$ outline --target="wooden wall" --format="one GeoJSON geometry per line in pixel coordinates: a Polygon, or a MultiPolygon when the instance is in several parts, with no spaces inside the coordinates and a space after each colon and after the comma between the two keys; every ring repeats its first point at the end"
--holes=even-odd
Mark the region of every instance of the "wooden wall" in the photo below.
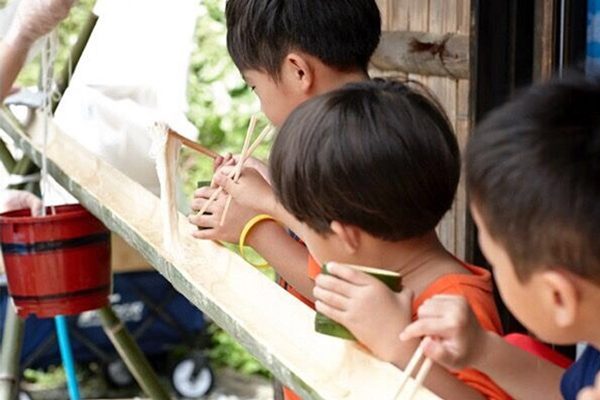
{"type": "MultiPolygon", "coordinates": [[[[445,34],[453,33],[466,35],[470,35],[470,0],[377,0],[382,13],[383,31],[412,31],[445,34]]],[[[457,79],[449,77],[406,74],[401,71],[382,71],[374,68],[371,72],[375,76],[407,76],[411,79],[419,81],[428,86],[438,98],[445,109],[455,129],[462,150],[470,130],[469,96],[470,88],[469,79],[457,79]]],[[[469,251],[471,247],[467,226],[467,213],[466,195],[462,179],[453,208],[445,217],[438,229],[441,240],[448,249],[460,258],[470,257],[469,251]]]]}

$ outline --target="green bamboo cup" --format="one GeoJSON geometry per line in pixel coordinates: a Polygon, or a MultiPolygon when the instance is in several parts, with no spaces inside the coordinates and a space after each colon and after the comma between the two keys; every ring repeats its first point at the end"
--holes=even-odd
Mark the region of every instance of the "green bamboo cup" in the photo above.
{"type": "MultiPolygon", "coordinates": [[[[206,187],[206,186],[210,186],[212,182],[210,181],[197,181],[197,188],[206,187]]],[[[211,229],[207,227],[202,227],[198,226],[198,230],[200,230],[211,229]]],[[[210,213],[206,212],[205,215],[213,215],[210,213]]]]}
{"type": "MultiPolygon", "coordinates": [[[[347,328],[324,315],[318,312],[317,311],[315,318],[315,331],[324,334],[348,340],[357,340],[354,336],[347,328]]],[[[346,265],[350,267],[368,274],[378,279],[393,291],[398,292],[402,290],[402,280],[400,274],[395,272],[386,270],[359,266],[346,265]]],[[[322,265],[322,274],[329,274],[326,265],[322,265]]]]}

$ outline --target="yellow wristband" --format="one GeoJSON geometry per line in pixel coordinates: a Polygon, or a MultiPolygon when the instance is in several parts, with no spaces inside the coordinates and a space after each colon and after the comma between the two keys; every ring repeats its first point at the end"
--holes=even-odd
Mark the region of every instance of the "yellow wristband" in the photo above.
{"type": "Polygon", "coordinates": [[[270,220],[275,221],[275,220],[272,216],[265,214],[259,214],[248,221],[244,227],[241,233],[239,241],[239,251],[242,258],[257,268],[266,268],[269,264],[265,262],[258,264],[253,263],[248,260],[245,255],[245,245],[246,239],[251,230],[258,224],[266,220],[270,220]]]}

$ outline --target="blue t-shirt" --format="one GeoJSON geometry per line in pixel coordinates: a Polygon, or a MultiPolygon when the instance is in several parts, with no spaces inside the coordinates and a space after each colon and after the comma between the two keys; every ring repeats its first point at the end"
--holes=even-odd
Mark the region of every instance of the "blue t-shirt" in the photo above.
{"type": "Polygon", "coordinates": [[[578,392],[585,387],[593,385],[595,380],[596,375],[600,372],[600,351],[589,345],[579,359],[566,371],[561,380],[561,392],[565,400],[576,400],[578,392]]]}

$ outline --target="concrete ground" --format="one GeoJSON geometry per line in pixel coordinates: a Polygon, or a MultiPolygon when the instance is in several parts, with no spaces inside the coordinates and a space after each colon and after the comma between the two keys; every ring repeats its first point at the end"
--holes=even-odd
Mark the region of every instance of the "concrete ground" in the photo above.
{"type": "MultiPolygon", "coordinates": [[[[201,399],[206,400],[273,400],[273,389],[270,381],[261,377],[243,375],[232,370],[226,369],[216,371],[215,387],[209,395],[201,399]]],[[[145,399],[145,397],[139,393],[139,390],[131,389],[123,389],[117,390],[108,388],[98,377],[98,382],[95,378],[86,381],[80,388],[82,394],[82,398],[89,399],[145,399]]],[[[33,400],[64,400],[68,399],[68,393],[65,387],[48,390],[40,390],[31,384],[24,383],[22,386],[30,395],[33,400]]],[[[169,384],[165,380],[164,384],[169,384]]]]}

